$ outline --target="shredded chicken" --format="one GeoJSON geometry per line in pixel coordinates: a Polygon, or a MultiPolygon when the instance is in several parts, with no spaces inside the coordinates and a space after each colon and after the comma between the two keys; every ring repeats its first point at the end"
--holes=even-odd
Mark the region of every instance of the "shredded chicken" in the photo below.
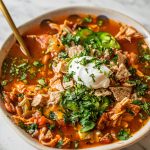
{"type": "Polygon", "coordinates": [[[125,108],[127,105],[131,100],[129,98],[125,97],[123,100],[117,103],[116,104],[113,109],[109,112],[109,116],[111,120],[116,120],[125,112],[125,108]]]}
{"type": "Polygon", "coordinates": [[[62,85],[62,83],[60,79],[56,79],[58,80],[54,81],[52,85],[51,86],[51,87],[53,90],[64,91],[64,89],[62,85]]]}
{"type": "Polygon", "coordinates": [[[48,105],[55,104],[57,104],[59,101],[61,96],[61,92],[57,91],[53,92],[51,91],[49,92],[50,98],[47,102],[48,105]]]}
{"type": "Polygon", "coordinates": [[[137,38],[142,38],[143,36],[139,33],[136,31],[137,30],[133,28],[133,27],[125,25],[122,25],[120,28],[120,30],[115,37],[118,39],[116,40],[127,40],[131,42],[132,39],[137,38]]]}
{"type": "Polygon", "coordinates": [[[127,58],[125,54],[124,54],[120,51],[116,51],[117,56],[118,56],[117,62],[120,66],[120,64],[125,64],[125,62],[127,58]]]}
{"type": "Polygon", "coordinates": [[[67,73],[68,71],[68,67],[66,62],[60,61],[60,62],[56,64],[54,63],[52,66],[53,71],[56,73],[62,73],[60,72],[64,73],[67,73]]]}
{"type": "Polygon", "coordinates": [[[66,50],[68,52],[68,56],[71,58],[75,57],[73,56],[77,56],[85,49],[80,45],[77,46],[67,47],[66,50]]]}
{"type": "Polygon", "coordinates": [[[106,113],[104,113],[100,118],[97,125],[97,129],[102,130],[103,130],[109,118],[108,114],[106,113]]]}
{"type": "Polygon", "coordinates": [[[45,102],[46,104],[46,100],[49,96],[45,94],[38,94],[33,97],[33,102],[32,100],[31,106],[35,107],[39,105],[43,106],[44,104],[45,102]]]}
{"type": "Polygon", "coordinates": [[[68,82],[63,82],[63,87],[66,89],[70,88],[74,86],[73,80],[72,80],[68,82]]]}
{"type": "Polygon", "coordinates": [[[116,74],[116,78],[119,80],[124,80],[129,79],[127,78],[131,75],[124,64],[120,64],[118,70],[116,74]]]}

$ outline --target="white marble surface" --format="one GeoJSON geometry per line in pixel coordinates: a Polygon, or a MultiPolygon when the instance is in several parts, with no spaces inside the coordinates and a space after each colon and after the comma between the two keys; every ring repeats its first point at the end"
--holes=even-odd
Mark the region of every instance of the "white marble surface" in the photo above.
{"type": "MultiPolygon", "coordinates": [[[[5,3],[8,7],[10,11],[12,16],[14,19],[17,26],[22,24],[27,21],[39,15],[51,10],[62,7],[78,5],[87,6],[96,6],[105,7],[117,10],[121,12],[130,16],[143,24],[146,28],[150,30],[150,0],[79,0],[28,0],[4,0],[5,3]]],[[[22,139],[9,127],[5,121],[4,122],[3,116],[0,116],[0,150],[37,150],[28,144],[22,139]]],[[[0,14],[0,47],[10,33],[11,32],[6,22],[1,13],[0,14]]],[[[125,150],[150,150],[150,135],[145,138],[139,142],[129,147],[124,149],[125,150]]]]}

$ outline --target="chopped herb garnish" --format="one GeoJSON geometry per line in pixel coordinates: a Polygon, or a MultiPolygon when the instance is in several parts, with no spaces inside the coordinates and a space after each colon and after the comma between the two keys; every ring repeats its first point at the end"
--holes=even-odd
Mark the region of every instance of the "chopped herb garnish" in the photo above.
{"type": "Polygon", "coordinates": [[[59,53],[58,56],[60,58],[64,58],[62,59],[68,58],[68,56],[67,52],[63,51],[59,53]]]}
{"type": "Polygon", "coordinates": [[[38,80],[38,82],[42,87],[43,85],[43,87],[47,85],[44,79],[42,78],[38,80]]]}
{"type": "Polygon", "coordinates": [[[95,76],[96,75],[92,74],[90,76],[92,79],[94,83],[95,81],[95,76]]]}
{"type": "Polygon", "coordinates": [[[147,84],[142,82],[142,81],[138,79],[134,79],[134,80],[127,81],[130,83],[134,85],[135,89],[136,92],[138,96],[144,96],[146,93],[148,89],[148,85],[147,84]]]}
{"type": "Polygon", "coordinates": [[[59,140],[56,146],[56,148],[62,148],[63,144],[63,140],[59,140]]]}
{"type": "Polygon", "coordinates": [[[33,64],[34,66],[39,68],[43,66],[43,64],[39,61],[34,61],[33,64]]]}
{"type": "Polygon", "coordinates": [[[118,133],[118,134],[117,136],[119,140],[128,140],[130,136],[130,130],[126,129],[121,129],[118,133]]]}
{"type": "Polygon", "coordinates": [[[80,84],[76,84],[75,87],[67,89],[62,95],[61,105],[62,105],[65,111],[65,115],[67,119],[67,121],[71,122],[73,124],[77,124],[75,123],[80,122],[81,126],[82,126],[81,131],[84,132],[92,130],[95,126],[95,122],[100,115],[104,112],[106,111],[106,110],[110,105],[110,99],[107,97],[98,97],[93,94],[91,89],[86,87],[86,86],[80,84]]]}
{"type": "Polygon", "coordinates": [[[56,120],[57,118],[56,114],[54,112],[50,111],[49,118],[53,120],[56,120]]]}
{"type": "Polygon", "coordinates": [[[112,58],[112,60],[116,65],[118,60],[118,55],[117,54],[113,56],[115,57],[112,58]]]}
{"type": "Polygon", "coordinates": [[[36,123],[34,123],[27,125],[23,123],[25,122],[20,121],[18,124],[18,126],[25,130],[27,132],[31,134],[35,132],[35,129],[36,131],[38,127],[36,123]]]}
{"type": "Polygon", "coordinates": [[[53,131],[55,129],[56,125],[54,124],[50,124],[52,125],[48,124],[47,126],[49,130],[53,131]]]}
{"type": "Polygon", "coordinates": [[[21,98],[24,98],[24,94],[23,93],[19,93],[17,96],[21,98]]]}
{"type": "Polygon", "coordinates": [[[83,17],[83,22],[87,23],[91,23],[93,20],[91,16],[89,16],[84,18],[83,17]]]}
{"type": "Polygon", "coordinates": [[[138,100],[134,100],[132,103],[136,105],[140,106],[145,113],[150,116],[150,102],[145,102],[138,100]]]}
{"type": "Polygon", "coordinates": [[[72,76],[69,74],[67,74],[63,76],[63,82],[69,82],[72,76]]]}
{"type": "Polygon", "coordinates": [[[35,132],[35,129],[36,131],[38,127],[36,123],[33,123],[27,126],[27,132],[31,134],[35,132]]]}
{"type": "Polygon", "coordinates": [[[2,86],[6,86],[8,84],[8,80],[3,80],[1,83],[2,86]]]}

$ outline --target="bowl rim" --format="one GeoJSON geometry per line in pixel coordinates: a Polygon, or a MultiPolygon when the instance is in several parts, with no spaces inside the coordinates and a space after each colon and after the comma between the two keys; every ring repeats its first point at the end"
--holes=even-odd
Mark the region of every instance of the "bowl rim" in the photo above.
{"type": "MultiPolygon", "coordinates": [[[[19,29],[19,30],[24,27],[29,25],[29,24],[33,23],[34,20],[37,20],[45,16],[49,16],[53,13],[57,13],[63,11],[65,11],[73,9],[81,9],[81,13],[85,14],[84,9],[96,10],[110,12],[121,15],[122,17],[127,18],[130,20],[131,20],[142,28],[144,32],[148,35],[148,38],[150,38],[150,32],[140,23],[134,19],[125,14],[122,13],[112,9],[101,7],[90,6],[86,6],[74,5],[76,6],[72,6],[60,8],[50,11],[32,19],[28,21],[22,25],[18,27],[19,29]]],[[[105,145],[100,145],[95,147],[87,148],[83,148],[86,149],[90,150],[94,149],[97,150],[100,148],[103,150],[112,150],[121,149],[125,147],[129,146],[137,142],[147,135],[149,133],[150,129],[150,118],[145,125],[139,130],[135,133],[133,135],[131,138],[125,141],[120,141],[113,143],[105,145]]],[[[13,122],[10,118],[11,114],[10,116],[4,109],[0,107],[0,115],[1,113],[4,117],[4,118],[12,128],[20,136],[28,143],[40,150],[53,150],[58,148],[53,148],[44,146],[41,144],[36,140],[31,137],[31,136],[21,129],[16,125],[13,122]]],[[[0,53],[7,43],[14,39],[14,37],[12,33],[5,41],[2,45],[0,51],[0,53]]],[[[150,42],[150,40],[148,43],[149,46],[150,42]]]]}

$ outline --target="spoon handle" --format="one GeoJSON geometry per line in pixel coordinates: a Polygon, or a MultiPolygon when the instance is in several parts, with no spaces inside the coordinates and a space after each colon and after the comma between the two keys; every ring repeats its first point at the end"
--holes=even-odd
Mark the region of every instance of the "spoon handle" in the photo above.
{"type": "Polygon", "coordinates": [[[21,51],[27,56],[30,57],[30,54],[21,36],[12,19],[5,5],[2,0],[0,0],[0,8],[3,14],[11,28],[14,34],[14,35],[19,43],[21,47],[21,51]]]}

